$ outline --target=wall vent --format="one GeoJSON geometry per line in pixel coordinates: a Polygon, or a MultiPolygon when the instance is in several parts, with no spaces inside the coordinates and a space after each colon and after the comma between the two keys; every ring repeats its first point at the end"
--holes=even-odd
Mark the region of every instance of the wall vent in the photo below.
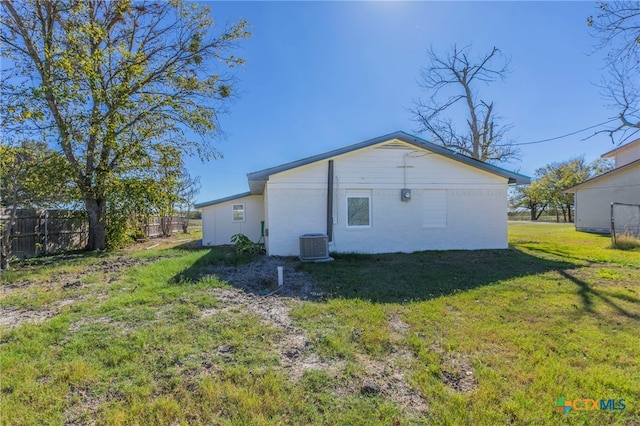
{"type": "Polygon", "coordinates": [[[376,149],[407,149],[407,145],[404,143],[397,141],[392,141],[378,146],[377,145],[376,149]]]}
{"type": "Polygon", "coordinates": [[[300,260],[305,261],[316,261],[329,259],[328,246],[328,236],[324,234],[317,233],[313,234],[305,234],[300,236],[300,260]]]}

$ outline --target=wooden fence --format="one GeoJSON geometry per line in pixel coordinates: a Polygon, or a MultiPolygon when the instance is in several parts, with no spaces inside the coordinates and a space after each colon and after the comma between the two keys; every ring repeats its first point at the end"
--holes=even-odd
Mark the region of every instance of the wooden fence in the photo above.
{"type": "MultiPolygon", "coordinates": [[[[16,219],[11,232],[11,255],[20,258],[26,258],[40,255],[80,249],[86,246],[88,238],[88,223],[84,212],[61,210],[48,210],[20,209],[16,212],[16,219]]],[[[0,220],[2,227],[9,226],[10,210],[3,208],[0,212],[0,220]]]]}
{"type": "Polygon", "coordinates": [[[160,237],[163,236],[163,227],[165,226],[169,228],[169,236],[177,232],[183,232],[183,225],[185,221],[185,217],[174,217],[176,216],[167,218],[155,217],[150,218],[149,222],[144,226],[144,231],[147,237],[150,238],[160,237]],[[169,220],[169,223],[165,224],[164,220],[169,220]]]}
{"type": "MultiPolygon", "coordinates": [[[[42,255],[81,249],[85,248],[88,241],[88,222],[85,213],[79,211],[19,209],[16,213],[16,220],[11,232],[11,255],[20,258],[27,258],[42,255]]],[[[168,220],[158,217],[152,217],[144,228],[144,232],[148,238],[159,237],[163,235],[163,220],[168,220]]],[[[183,230],[184,217],[175,216],[167,219],[171,222],[166,224],[172,234],[183,230]]],[[[9,225],[10,209],[0,209],[0,230],[9,225]]]]}

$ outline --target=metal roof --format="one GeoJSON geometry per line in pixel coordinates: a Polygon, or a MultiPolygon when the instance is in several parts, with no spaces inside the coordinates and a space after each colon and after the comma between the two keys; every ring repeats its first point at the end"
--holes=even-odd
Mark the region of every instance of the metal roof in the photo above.
{"type": "Polygon", "coordinates": [[[439,146],[417,137],[402,131],[398,131],[386,135],[364,141],[327,152],[291,162],[247,174],[251,194],[258,195],[263,193],[265,185],[271,175],[272,175],[320,161],[393,140],[398,140],[412,145],[418,148],[430,151],[459,162],[508,179],[509,184],[526,184],[530,183],[530,177],[492,165],[455,152],[446,148],[439,146]]]}
{"type": "Polygon", "coordinates": [[[616,148],[601,155],[601,158],[608,158],[613,157],[619,153],[619,152],[627,149],[637,144],[640,144],[640,139],[636,139],[636,140],[630,142],[626,144],[620,146],[616,148]]]}
{"type": "Polygon", "coordinates": [[[588,185],[601,179],[602,178],[610,176],[620,171],[628,169],[634,166],[640,165],[640,159],[639,159],[620,167],[615,168],[602,174],[596,176],[586,180],[578,184],[564,190],[563,193],[575,193],[581,186],[588,185]]]}
{"type": "Polygon", "coordinates": [[[226,202],[231,201],[242,198],[253,195],[250,193],[252,192],[247,192],[239,194],[238,194],[206,202],[195,204],[194,207],[198,209],[226,202]]]}

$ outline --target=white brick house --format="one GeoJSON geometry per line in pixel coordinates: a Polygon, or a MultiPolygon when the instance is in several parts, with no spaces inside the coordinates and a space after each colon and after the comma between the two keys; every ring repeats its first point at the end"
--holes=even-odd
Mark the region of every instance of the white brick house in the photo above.
{"type": "Polygon", "coordinates": [[[299,239],[302,234],[319,233],[328,235],[330,251],[372,253],[451,249],[484,249],[507,248],[507,189],[509,185],[530,183],[528,177],[466,157],[403,132],[397,132],[319,155],[248,174],[249,192],[196,205],[203,213],[203,246],[228,244],[231,234],[242,232],[254,241],[262,240],[269,255],[299,256],[299,239]]]}

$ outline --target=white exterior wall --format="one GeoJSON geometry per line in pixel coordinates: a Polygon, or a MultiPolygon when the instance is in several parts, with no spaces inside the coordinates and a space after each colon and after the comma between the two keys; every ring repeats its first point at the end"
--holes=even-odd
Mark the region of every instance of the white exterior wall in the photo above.
{"type": "Polygon", "coordinates": [[[575,228],[580,231],[610,233],[610,211],[612,202],[631,204],[640,204],[640,164],[625,169],[597,179],[576,190],[575,197],[575,228]]]}
{"type": "Polygon", "coordinates": [[[637,160],[640,159],[640,143],[636,143],[634,144],[630,144],[628,147],[620,149],[615,155],[615,168],[618,168],[637,160]]]}
{"type": "MultiPolygon", "coordinates": [[[[404,144],[400,147],[372,147],[342,155],[334,158],[333,240],[330,244],[330,251],[367,253],[406,252],[433,249],[474,249],[507,248],[507,179],[477,169],[429,152],[404,144]],[[370,194],[371,226],[364,228],[347,227],[347,196],[351,195],[370,194]],[[412,199],[406,203],[400,200],[401,188],[412,189],[412,199]],[[432,202],[424,204],[428,196],[432,200],[442,200],[444,205],[434,206],[432,202]]],[[[299,255],[299,236],[308,233],[326,233],[327,185],[328,159],[312,164],[272,175],[266,185],[269,235],[267,248],[269,255],[299,255]]]]}
{"type": "Polygon", "coordinates": [[[203,233],[202,242],[203,246],[211,246],[222,245],[231,243],[231,236],[238,233],[244,234],[255,242],[259,241],[261,234],[261,223],[264,219],[264,208],[263,197],[261,196],[248,196],[202,208],[202,225],[203,233]],[[232,207],[235,204],[244,204],[245,208],[245,218],[244,222],[233,222],[232,207]]]}

